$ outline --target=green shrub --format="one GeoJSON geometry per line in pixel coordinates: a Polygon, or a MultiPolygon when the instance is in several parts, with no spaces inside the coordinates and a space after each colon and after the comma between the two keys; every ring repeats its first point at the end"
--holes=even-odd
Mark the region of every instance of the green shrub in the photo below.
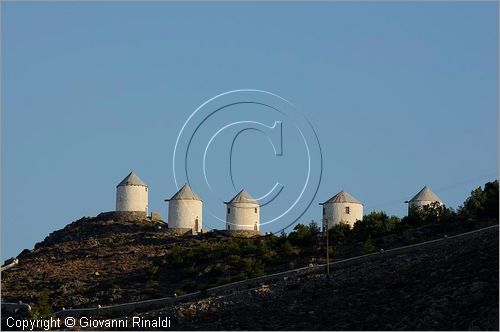
{"type": "Polygon", "coordinates": [[[82,287],[78,287],[75,291],[78,295],[79,294],[86,296],[92,294],[93,292],[92,288],[84,286],[80,286],[82,287]]]}
{"type": "Polygon", "coordinates": [[[253,263],[251,272],[249,273],[249,277],[253,278],[265,275],[265,268],[263,263],[259,260],[255,260],[255,262],[253,263]]]}
{"type": "Polygon", "coordinates": [[[174,294],[176,294],[178,296],[185,295],[186,293],[183,289],[179,288],[175,288],[177,289],[174,289],[174,294]]]}
{"type": "Polygon", "coordinates": [[[231,282],[241,281],[247,279],[247,277],[244,272],[241,272],[236,275],[232,276],[230,280],[231,280],[231,282]]]}
{"type": "Polygon", "coordinates": [[[472,191],[470,196],[468,197],[459,211],[459,214],[469,217],[486,217],[491,218],[498,219],[499,211],[499,184],[498,180],[491,182],[487,182],[484,186],[483,190],[480,186],[472,191]]]}
{"type": "Polygon", "coordinates": [[[180,288],[187,293],[191,293],[197,291],[199,286],[197,282],[191,280],[184,283],[184,285],[180,288]]]}
{"type": "Polygon", "coordinates": [[[46,288],[42,290],[38,296],[36,304],[32,307],[32,310],[30,314],[32,319],[49,318],[52,316],[53,312],[52,308],[49,302],[49,292],[46,288]]]}
{"type": "MultiPolygon", "coordinates": [[[[281,242],[280,243],[280,238],[276,236],[273,234],[266,236],[263,240],[266,245],[270,250],[274,250],[277,249],[281,242]]],[[[284,236],[286,237],[286,235],[284,236]]],[[[284,239],[286,240],[286,238],[284,239]]]]}
{"type": "Polygon", "coordinates": [[[288,257],[292,254],[293,250],[293,248],[290,242],[287,240],[280,246],[278,251],[280,255],[284,257],[288,257]]]}
{"type": "Polygon", "coordinates": [[[314,235],[320,232],[321,231],[319,226],[313,219],[308,226],[309,232],[310,234],[314,235]]]}
{"type": "Polygon", "coordinates": [[[257,247],[252,239],[243,239],[241,240],[240,241],[240,247],[241,255],[251,255],[256,253],[257,251],[257,247]]]}
{"type": "Polygon", "coordinates": [[[332,259],[335,257],[333,256],[335,251],[335,250],[333,246],[329,246],[328,250],[329,258],[332,259]]]}
{"type": "Polygon", "coordinates": [[[191,265],[182,269],[185,273],[189,275],[193,275],[196,274],[197,270],[195,264],[191,264],[191,265]]]}
{"type": "Polygon", "coordinates": [[[264,263],[267,264],[275,262],[275,257],[269,253],[267,254],[263,254],[261,258],[264,263]]]}
{"type": "Polygon", "coordinates": [[[279,235],[277,243],[278,242],[280,244],[285,243],[283,242],[287,241],[288,236],[287,235],[284,231],[283,229],[280,233],[280,237],[279,235]]]}
{"type": "Polygon", "coordinates": [[[389,217],[385,212],[381,211],[377,212],[375,211],[363,217],[363,220],[359,220],[355,222],[354,226],[351,233],[354,238],[359,241],[365,241],[369,236],[374,237],[379,237],[391,233],[397,226],[401,221],[397,216],[393,216],[389,217]]]}
{"type": "Polygon", "coordinates": [[[212,254],[212,248],[208,243],[204,242],[202,242],[196,247],[196,251],[195,255],[197,258],[205,260],[206,259],[210,259],[212,254]]]}
{"type": "Polygon", "coordinates": [[[218,285],[222,285],[227,284],[233,281],[231,276],[222,276],[216,279],[216,284],[218,285]]]}
{"type": "Polygon", "coordinates": [[[229,255],[226,259],[227,263],[232,264],[238,263],[240,261],[241,257],[238,255],[229,255]]]}
{"type": "Polygon", "coordinates": [[[373,242],[371,236],[367,236],[369,237],[364,241],[363,246],[362,252],[363,254],[367,254],[372,252],[375,251],[375,246],[374,248],[373,242]]]}
{"type": "Polygon", "coordinates": [[[157,266],[152,266],[148,269],[147,273],[149,277],[150,278],[154,278],[158,273],[160,268],[157,266]]]}
{"type": "Polygon", "coordinates": [[[265,274],[264,271],[264,264],[259,260],[258,260],[251,258],[243,258],[239,263],[239,268],[244,275],[249,277],[251,278],[261,276],[265,274]]]}
{"type": "Polygon", "coordinates": [[[177,245],[174,245],[171,249],[170,253],[167,255],[169,263],[176,267],[182,267],[184,263],[184,256],[182,248],[177,245]]]}
{"type": "Polygon", "coordinates": [[[268,255],[270,253],[270,249],[269,248],[264,240],[258,240],[257,243],[256,253],[260,256],[268,255]]]}
{"type": "Polygon", "coordinates": [[[225,253],[226,256],[231,255],[240,255],[240,247],[232,238],[225,243],[224,249],[225,253]]]}
{"type": "Polygon", "coordinates": [[[474,228],[475,224],[476,226],[476,222],[475,220],[471,218],[467,218],[464,223],[467,228],[470,229],[474,228]]]}
{"type": "Polygon", "coordinates": [[[313,221],[312,225],[306,226],[302,224],[298,224],[294,227],[294,231],[291,232],[288,236],[288,240],[291,244],[299,247],[303,249],[307,248],[311,248],[316,242],[316,233],[317,226],[313,221]]]}
{"type": "Polygon", "coordinates": [[[152,289],[156,289],[159,285],[159,282],[155,280],[148,280],[147,283],[147,287],[152,289]]]}
{"type": "Polygon", "coordinates": [[[343,244],[347,242],[351,239],[351,229],[349,224],[343,223],[338,223],[333,226],[329,231],[329,233],[330,241],[334,244],[338,245],[339,244],[343,244]]]}
{"type": "Polygon", "coordinates": [[[407,244],[410,245],[418,243],[418,239],[416,237],[412,236],[408,239],[407,244]]]}

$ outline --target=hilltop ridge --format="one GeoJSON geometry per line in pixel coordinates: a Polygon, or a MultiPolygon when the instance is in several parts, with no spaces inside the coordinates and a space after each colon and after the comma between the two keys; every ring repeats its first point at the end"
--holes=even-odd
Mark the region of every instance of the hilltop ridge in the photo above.
{"type": "MultiPolygon", "coordinates": [[[[264,284],[256,288],[180,304],[144,315],[171,315],[175,326],[181,329],[408,329],[491,328],[498,320],[498,266],[498,229],[465,241],[444,243],[439,251],[429,248],[420,250],[418,254],[397,255],[388,262],[362,262],[333,270],[334,288],[330,298],[324,296],[324,276],[316,274],[264,284]],[[446,323],[446,316],[465,317],[469,321],[461,323],[446,323]],[[425,301],[436,302],[440,309],[434,313],[425,308],[425,301]],[[284,324],[292,319],[287,312],[298,312],[301,323],[284,324]],[[361,319],[356,314],[372,307],[372,316],[361,319]],[[419,318],[419,310],[424,310],[429,317],[419,318]],[[263,317],[263,322],[253,322],[250,317],[263,317]],[[403,303],[406,311],[398,309],[398,301],[403,303]],[[442,289],[451,291],[451,295],[440,293],[442,289]],[[473,322],[473,315],[480,317],[480,322],[473,322]],[[330,307],[335,308],[335,313],[328,311],[330,307]],[[348,322],[357,319],[357,325],[348,322]],[[382,305],[378,302],[386,297],[382,305]]],[[[18,256],[19,264],[2,273],[2,300],[6,302],[22,301],[36,306],[43,293],[47,293],[51,310],[110,305],[178,295],[236,281],[290,269],[324,262],[323,251],[291,246],[286,237],[274,236],[250,239],[236,239],[212,232],[196,236],[180,236],[165,230],[164,225],[145,218],[131,218],[110,213],[103,213],[94,218],[84,217],[50,234],[31,250],[25,250],[18,256]]],[[[484,219],[469,223],[459,222],[443,225],[436,223],[424,224],[374,239],[370,251],[410,244],[497,224],[497,220],[484,219]]],[[[365,242],[335,246],[335,258],[340,259],[354,256],[367,250],[365,242]]]]}

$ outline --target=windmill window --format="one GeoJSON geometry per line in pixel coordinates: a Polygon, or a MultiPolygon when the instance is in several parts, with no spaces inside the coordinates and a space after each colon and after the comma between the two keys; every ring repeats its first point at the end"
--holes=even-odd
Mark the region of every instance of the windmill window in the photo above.
{"type": "Polygon", "coordinates": [[[227,208],[227,214],[230,214],[230,208],[227,208]]]}
{"type": "Polygon", "coordinates": [[[257,208],[254,208],[254,212],[257,213],[257,208]]]}
{"type": "Polygon", "coordinates": [[[325,211],[326,213],[325,208],[325,207],[323,207],[323,215],[325,215],[325,211]]]}
{"type": "Polygon", "coordinates": [[[345,212],[346,214],[350,214],[350,207],[345,207],[345,212]]]}

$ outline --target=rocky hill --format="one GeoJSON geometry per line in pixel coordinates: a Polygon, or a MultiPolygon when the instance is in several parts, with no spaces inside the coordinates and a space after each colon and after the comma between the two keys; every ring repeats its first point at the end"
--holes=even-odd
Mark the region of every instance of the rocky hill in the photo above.
{"type": "Polygon", "coordinates": [[[125,218],[108,213],[104,213],[94,218],[84,217],[49,235],[41,242],[36,244],[33,250],[25,250],[17,257],[20,261],[18,265],[2,273],[2,301],[7,302],[19,302],[35,304],[43,291],[47,292],[52,310],[56,311],[65,308],[75,308],[137,301],[181,294],[196,290],[206,286],[213,286],[286,269],[290,260],[299,265],[307,265],[308,257],[295,257],[284,262],[275,261],[266,268],[251,265],[256,262],[251,258],[260,248],[245,239],[239,239],[212,232],[198,236],[180,236],[166,230],[165,224],[147,219],[125,218]],[[224,262],[228,256],[232,262],[224,262]],[[213,256],[214,251],[219,257],[213,256]]]}
{"type": "Polygon", "coordinates": [[[251,289],[231,292],[148,313],[146,317],[170,317],[173,328],[183,330],[365,330],[499,330],[498,240],[498,227],[462,238],[451,239],[434,245],[411,249],[390,256],[378,255],[372,258],[332,267],[331,286],[326,286],[325,274],[317,274],[304,277],[286,277],[276,282],[266,283],[251,289]]]}
{"type": "Polygon", "coordinates": [[[191,241],[164,231],[147,219],[124,221],[106,220],[99,216],[95,218],[83,218],[68,225],[63,229],[53,232],[43,241],[36,244],[34,250],[24,250],[18,257],[20,265],[2,273],[2,300],[7,301],[22,301],[31,304],[35,303],[41,290],[47,289],[54,309],[85,306],[100,303],[114,303],[140,300],[151,297],[151,292],[148,288],[148,270],[151,266],[153,258],[165,256],[171,243],[184,243],[187,247],[191,241]]]}
{"type": "MultiPolygon", "coordinates": [[[[292,278],[262,285],[256,288],[222,294],[144,314],[152,317],[169,315],[176,329],[442,329],[498,329],[498,228],[463,240],[456,240],[390,257],[339,266],[333,269],[333,287],[325,288],[324,275],[292,278]]],[[[43,293],[47,293],[52,310],[122,303],[170,296],[270,273],[321,262],[323,251],[302,251],[294,247],[288,249],[278,236],[259,239],[234,239],[215,233],[209,233],[199,237],[179,236],[166,231],[164,225],[144,219],[129,220],[102,214],[94,218],[82,218],[51,234],[31,250],[24,250],[18,257],[20,264],[2,273],[2,301],[9,302],[21,301],[35,305],[43,293]]],[[[444,236],[440,225],[426,225],[377,239],[373,249],[394,247],[444,236]]],[[[335,258],[351,257],[364,248],[361,242],[337,248],[335,258]]],[[[471,229],[466,224],[461,224],[445,231],[450,235],[471,229]]],[[[499,221],[476,222],[475,228],[499,221]]]]}

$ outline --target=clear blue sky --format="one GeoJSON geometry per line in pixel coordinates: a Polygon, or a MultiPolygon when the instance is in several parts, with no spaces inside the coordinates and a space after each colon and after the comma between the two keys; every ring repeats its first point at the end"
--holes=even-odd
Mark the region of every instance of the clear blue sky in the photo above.
{"type": "MultiPolygon", "coordinates": [[[[275,3],[2,3],[2,260],[18,254],[23,248],[31,248],[49,233],[81,217],[115,209],[115,186],[133,169],[150,186],[149,209],[159,211],[166,217],[167,205],[163,201],[176,191],[172,170],[172,153],[178,132],[190,114],[206,100],[227,90],[253,88],[274,92],[294,103],[315,128],[323,153],[323,177],[315,200],[299,222],[321,219],[320,203],[344,188],[365,204],[365,213],[378,209],[404,217],[406,200],[427,184],[451,207],[457,208],[474,188],[498,177],[498,3],[275,3]]],[[[272,167],[274,159],[268,151],[256,148],[265,139],[250,131],[237,140],[236,175],[240,185],[260,194],[280,177],[290,175],[292,167],[272,167]]]]}

